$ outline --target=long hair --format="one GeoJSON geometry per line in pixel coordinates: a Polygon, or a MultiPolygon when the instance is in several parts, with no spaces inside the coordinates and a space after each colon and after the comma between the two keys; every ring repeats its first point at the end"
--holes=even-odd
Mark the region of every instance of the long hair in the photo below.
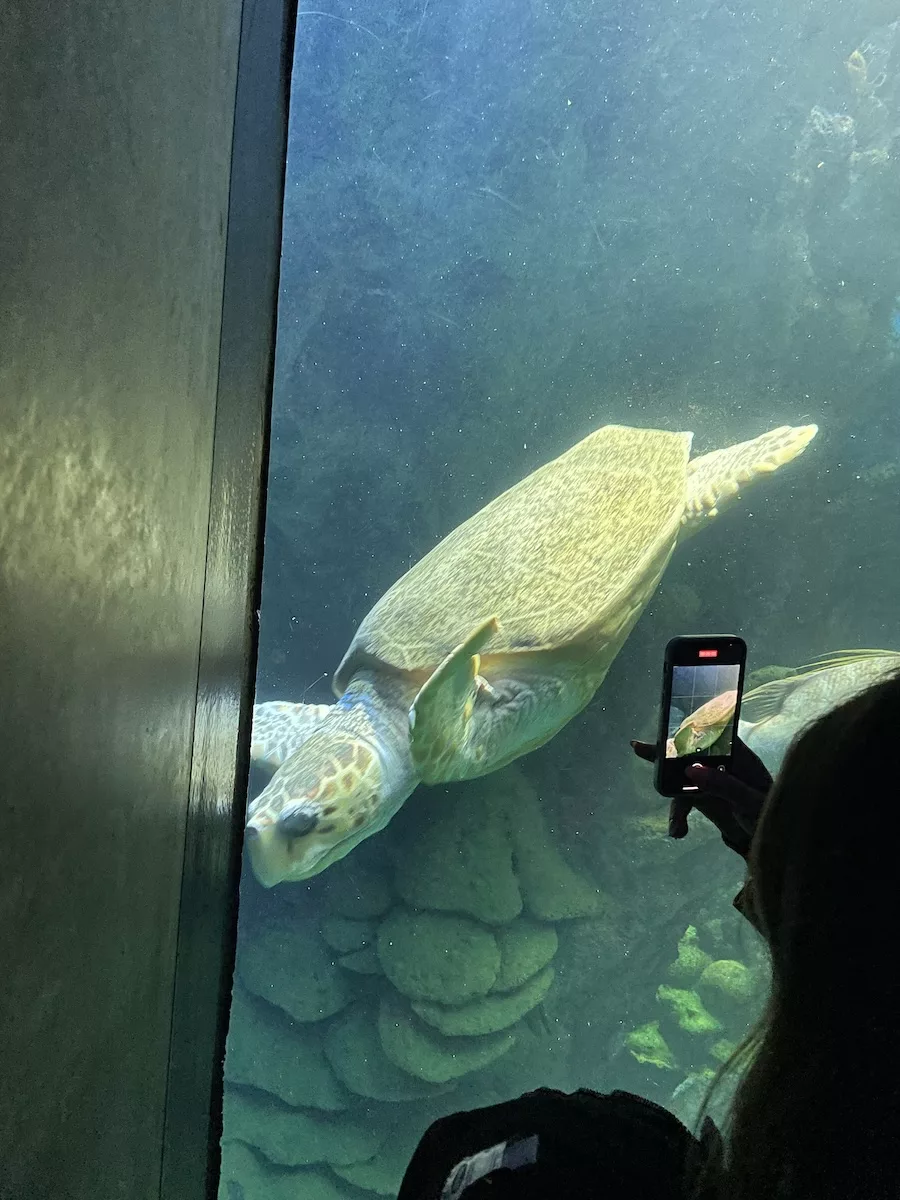
{"type": "Polygon", "coordinates": [[[750,1064],[737,1087],[726,1132],[726,1170],[716,1191],[725,1200],[874,1200],[900,1194],[900,762],[900,675],[873,687],[817,721],[793,744],[763,811],[750,856],[753,903],[771,952],[770,998],[760,1023],[737,1051],[736,1065],[750,1064]]]}

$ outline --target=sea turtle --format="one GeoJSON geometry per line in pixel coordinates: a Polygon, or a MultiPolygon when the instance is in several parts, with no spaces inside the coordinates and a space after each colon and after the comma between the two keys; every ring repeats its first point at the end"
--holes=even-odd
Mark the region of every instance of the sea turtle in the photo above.
{"type": "Polygon", "coordinates": [[[276,773],[249,808],[246,830],[251,865],[264,886],[305,879],[321,872],[387,824],[420,782],[432,784],[484,776],[548,741],[590,701],[658,583],[677,542],[699,529],[746,485],[798,456],[817,432],[817,426],[784,427],[689,461],[692,434],[611,425],[601,428],[505,492],[448,535],[386,592],[363,620],[334,677],[335,705],[306,705],[276,701],[255,706],[251,757],[276,773]]]}
{"type": "Polygon", "coordinates": [[[666,742],[666,757],[680,757],[696,753],[713,747],[732,720],[737,698],[737,690],[733,689],[714,697],[704,703],[682,721],[678,728],[666,742]]]}

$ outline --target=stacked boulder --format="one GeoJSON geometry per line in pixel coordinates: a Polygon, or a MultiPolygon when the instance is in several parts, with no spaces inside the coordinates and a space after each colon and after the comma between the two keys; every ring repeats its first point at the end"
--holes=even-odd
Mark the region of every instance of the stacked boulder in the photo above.
{"type": "MultiPolygon", "coordinates": [[[[625,1038],[625,1046],[634,1060],[653,1070],[669,1072],[682,1077],[667,1101],[669,1107],[691,1125],[720,1065],[728,1061],[760,1011],[765,996],[768,975],[762,946],[749,941],[756,936],[741,927],[748,943],[743,962],[723,940],[720,920],[708,922],[702,937],[695,926],[688,926],[679,942],[676,957],[666,968],[667,979],[655,990],[660,1016],[632,1030],[625,1038]]],[[[719,1098],[721,1104],[731,1095],[726,1087],[719,1098]]]]}
{"type": "Polygon", "coordinates": [[[533,1039],[528,1024],[553,987],[558,922],[601,914],[604,903],[598,888],[569,866],[555,845],[538,796],[517,767],[475,783],[425,793],[386,831],[307,884],[277,887],[255,920],[242,920],[227,1064],[221,1200],[318,1200],[395,1194],[413,1148],[427,1125],[439,1115],[515,1092],[533,1039]]]}

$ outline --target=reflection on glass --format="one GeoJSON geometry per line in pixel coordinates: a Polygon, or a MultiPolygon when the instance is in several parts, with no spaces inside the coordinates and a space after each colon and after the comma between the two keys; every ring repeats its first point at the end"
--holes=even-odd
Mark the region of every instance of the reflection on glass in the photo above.
{"type": "MultiPolygon", "coordinates": [[[[435,1117],[544,1086],[636,1090],[692,1121],[712,1074],[759,1011],[766,989],[765,954],[732,906],[742,867],[698,817],[683,843],[666,839],[667,809],[627,742],[653,735],[663,646],[682,631],[733,628],[749,643],[749,664],[739,732],[774,768],[801,725],[896,666],[898,569],[883,547],[900,544],[896,483],[900,475],[900,255],[893,200],[900,182],[891,143],[900,110],[899,27],[874,23],[854,48],[861,15],[822,0],[813,34],[806,9],[778,17],[691,0],[551,6],[497,0],[449,5],[393,0],[364,11],[344,1],[298,14],[288,170],[253,770],[224,1116],[222,1200],[355,1200],[393,1196],[417,1138],[435,1117]]],[[[737,681],[695,674],[673,696],[669,734],[705,754],[734,733],[726,702],[737,681]]]]}

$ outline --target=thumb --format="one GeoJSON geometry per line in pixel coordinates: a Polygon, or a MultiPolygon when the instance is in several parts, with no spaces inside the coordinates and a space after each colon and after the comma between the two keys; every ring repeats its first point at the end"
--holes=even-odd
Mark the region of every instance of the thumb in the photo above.
{"type": "Polygon", "coordinates": [[[645,761],[652,763],[656,762],[657,754],[657,748],[656,743],[650,743],[637,740],[632,740],[630,744],[636,755],[645,761]]]}

